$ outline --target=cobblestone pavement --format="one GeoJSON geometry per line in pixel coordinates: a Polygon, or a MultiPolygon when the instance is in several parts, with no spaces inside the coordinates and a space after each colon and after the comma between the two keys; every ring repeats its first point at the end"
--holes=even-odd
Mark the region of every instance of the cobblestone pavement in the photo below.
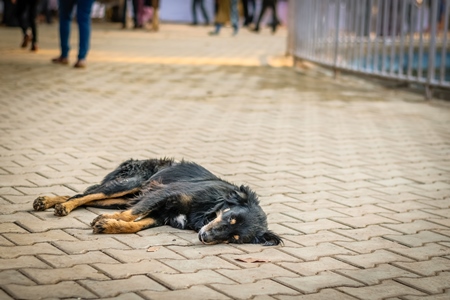
{"type": "MultiPolygon", "coordinates": [[[[51,64],[49,59],[58,54],[57,26],[40,26],[40,50],[36,54],[19,48],[20,37],[18,28],[0,28],[0,126],[0,299],[72,298],[159,299],[409,299],[450,299],[450,106],[440,101],[424,102],[415,94],[381,87],[358,79],[342,78],[336,81],[313,70],[299,72],[287,67],[273,67],[285,64],[286,32],[282,30],[272,37],[266,28],[259,36],[243,31],[234,38],[227,27],[219,37],[207,37],[208,28],[164,24],[160,33],[116,29],[119,25],[95,24],[91,52],[86,71],[51,64]],[[150,158],[163,156],[197,161],[227,180],[250,185],[258,193],[272,230],[282,235],[286,245],[274,247],[255,245],[200,245],[194,232],[161,227],[126,235],[93,235],[89,226],[90,220],[106,210],[79,208],[67,217],[55,217],[52,211],[34,212],[31,203],[39,195],[76,193],[97,182],[121,161],[130,158],[150,158]],[[238,260],[249,258],[261,261],[249,264],[238,260]]],[[[71,37],[76,49],[76,29],[71,37]]],[[[74,50],[70,57],[73,64],[76,54],[74,50]]]]}

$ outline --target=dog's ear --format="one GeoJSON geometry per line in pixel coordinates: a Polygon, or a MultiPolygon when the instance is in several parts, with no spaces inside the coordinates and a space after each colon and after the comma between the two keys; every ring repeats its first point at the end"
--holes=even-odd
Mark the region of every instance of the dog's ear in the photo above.
{"type": "Polygon", "coordinates": [[[227,202],[233,205],[239,205],[244,204],[246,203],[248,198],[248,194],[246,190],[245,190],[242,185],[239,190],[233,190],[230,194],[227,200],[227,202]]]}
{"type": "Polygon", "coordinates": [[[271,231],[267,231],[261,236],[255,238],[254,243],[257,244],[262,244],[265,246],[273,246],[281,244],[283,244],[283,242],[280,236],[271,231]]]}

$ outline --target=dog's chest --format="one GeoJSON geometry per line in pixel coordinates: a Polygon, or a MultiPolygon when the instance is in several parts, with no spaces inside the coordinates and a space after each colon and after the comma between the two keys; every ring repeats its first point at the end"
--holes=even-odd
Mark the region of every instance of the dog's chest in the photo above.
{"type": "Polygon", "coordinates": [[[185,229],[188,222],[187,217],[185,214],[180,214],[176,216],[170,218],[169,222],[170,226],[181,229],[185,229]]]}

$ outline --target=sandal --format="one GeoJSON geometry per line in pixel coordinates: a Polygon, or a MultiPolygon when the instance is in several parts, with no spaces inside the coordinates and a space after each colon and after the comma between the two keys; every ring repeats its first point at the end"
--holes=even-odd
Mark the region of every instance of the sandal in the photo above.
{"type": "Polygon", "coordinates": [[[26,48],[28,44],[31,39],[31,37],[27,34],[28,35],[24,35],[23,40],[21,46],[21,48],[26,48]]]}

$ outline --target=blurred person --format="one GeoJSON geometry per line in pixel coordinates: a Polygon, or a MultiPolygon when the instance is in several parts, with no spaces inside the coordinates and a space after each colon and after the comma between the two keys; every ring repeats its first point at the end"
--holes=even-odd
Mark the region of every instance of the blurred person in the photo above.
{"type": "Polygon", "coordinates": [[[242,0],[243,11],[244,17],[244,22],[243,26],[246,27],[253,23],[254,16],[256,11],[256,4],[255,0],[242,0]]]}
{"type": "MultiPolygon", "coordinates": [[[[142,27],[141,18],[142,20],[143,1],[141,0],[131,0],[133,16],[133,28],[137,29],[142,27]]],[[[122,17],[122,27],[123,29],[127,28],[127,23],[126,25],[127,18],[128,0],[124,0],[123,6],[122,17]]]]}
{"type": "Polygon", "coordinates": [[[39,0],[39,14],[45,18],[45,22],[48,24],[52,24],[52,12],[50,8],[50,5],[49,0],[39,0]]]}
{"type": "Polygon", "coordinates": [[[60,56],[52,59],[52,62],[57,64],[68,65],[68,56],[70,48],[69,42],[72,17],[72,12],[76,3],[76,15],[79,33],[79,45],[77,61],[74,66],[76,68],[86,68],[86,57],[89,49],[91,30],[91,12],[94,0],[59,0],[59,26],[60,44],[61,52],[60,56]]]}
{"type": "Polygon", "coordinates": [[[270,25],[272,28],[272,33],[275,33],[277,28],[280,23],[277,16],[277,0],[263,0],[262,5],[262,7],[257,21],[253,30],[255,32],[259,32],[260,30],[260,24],[265,13],[268,8],[271,8],[272,12],[272,20],[270,25]]]}
{"type": "Polygon", "coordinates": [[[38,47],[37,42],[37,27],[36,22],[37,6],[38,0],[12,0],[12,3],[17,3],[16,12],[18,22],[23,34],[23,40],[21,46],[22,48],[26,48],[31,39],[31,51],[37,51],[38,47]],[[31,38],[28,32],[28,28],[32,29],[31,30],[31,38]]]}
{"type": "MultiPolygon", "coordinates": [[[[159,5],[160,1],[158,0],[147,0],[144,2],[144,6],[150,7],[152,9],[151,20],[152,22],[151,27],[152,31],[156,31],[155,32],[159,30],[159,5]]],[[[141,22],[144,23],[144,21],[141,22]]]]}
{"type": "Polygon", "coordinates": [[[218,35],[221,29],[227,22],[231,20],[231,22],[233,29],[233,35],[236,35],[238,32],[238,23],[239,19],[238,10],[238,0],[218,0],[218,10],[215,19],[215,30],[209,33],[211,35],[218,35]]]}
{"type": "Polygon", "coordinates": [[[209,18],[204,5],[204,0],[192,0],[192,14],[193,20],[192,25],[198,25],[197,13],[196,9],[199,5],[202,14],[205,21],[205,25],[209,25],[209,18]]]}

